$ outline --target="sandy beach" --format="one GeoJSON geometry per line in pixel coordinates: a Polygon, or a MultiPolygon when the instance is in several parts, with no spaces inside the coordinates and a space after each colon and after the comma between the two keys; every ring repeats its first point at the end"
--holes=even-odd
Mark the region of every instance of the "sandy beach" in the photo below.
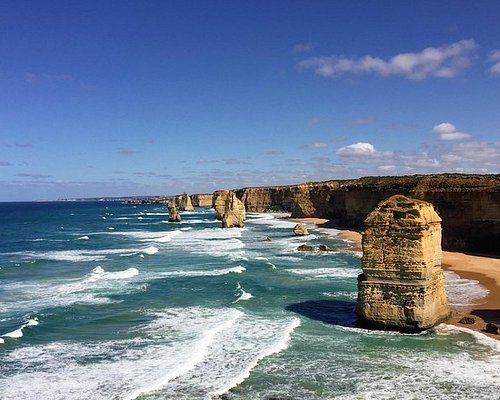
{"type": "MultiPolygon", "coordinates": [[[[481,256],[469,255],[457,252],[443,251],[442,264],[443,270],[452,271],[464,279],[476,280],[489,291],[488,295],[482,300],[481,304],[476,305],[472,305],[468,308],[452,309],[452,316],[448,323],[480,332],[489,336],[500,340],[500,335],[492,335],[483,331],[488,322],[500,324],[500,259],[481,256]],[[475,319],[475,324],[460,324],[458,321],[465,316],[469,316],[475,319]]],[[[345,230],[340,230],[338,236],[347,242],[352,250],[357,251],[361,251],[361,233],[355,231],[345,230]]],[[[291,220],[296,222],[313,223],[320,227],[324,227],[333,228],[329,220],[320,218],[302,218],[291,220]]]]}

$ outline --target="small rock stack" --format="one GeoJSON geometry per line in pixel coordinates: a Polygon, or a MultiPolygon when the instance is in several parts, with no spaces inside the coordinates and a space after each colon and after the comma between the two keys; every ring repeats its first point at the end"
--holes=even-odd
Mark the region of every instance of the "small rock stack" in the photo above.
{"type": "Polygon", "coordinates": [[[363,233],[363,253],[362,264],[363,272],[358,278],[358,296],[356,312],[360,318],[360,322],[368,326],[406,331],[418,331],[427,329],[447,319],[450,314],[447,302],[443,274],[441,267],[441,220],[430,203],[397,195],[380,202],[365,220],[366,229],[363,233]]]}
{"type": "Polygon", "coordinates": [[[174,201],[170,201],[167,205],[169,214],[169,222],[181,222],[181,218],[179,212],[178,212],[174,201]]]}

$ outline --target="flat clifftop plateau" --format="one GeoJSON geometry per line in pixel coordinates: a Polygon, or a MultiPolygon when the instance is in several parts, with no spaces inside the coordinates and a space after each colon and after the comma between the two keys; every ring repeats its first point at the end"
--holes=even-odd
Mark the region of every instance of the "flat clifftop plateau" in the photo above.
{"type": "Polygon", "coordinates": [[[382,177],[366,177],[357,179],[316,182],[308,182],[296,185],[264,187],[251,187],[235,190],[236,195],[244,204],[248,212],[288,211],[292,213],[292,217],[314,217],[330,219],[336,226],[356,230],[362,229],[367,215],[382,200],[397,194],[405,195],[431,203],[442,219],[443,239],[443,249],[448,250],[455,250],[500,256],[500,179],[500,175],[437,174],[439,175],[425,175],[382,177]]]}

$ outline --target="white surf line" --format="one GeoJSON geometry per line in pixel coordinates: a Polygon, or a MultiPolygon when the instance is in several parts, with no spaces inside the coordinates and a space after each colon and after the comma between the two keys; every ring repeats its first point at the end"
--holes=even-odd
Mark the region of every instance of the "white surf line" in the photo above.
{"type": "Polygon", "coordinates": [[[3,337],[14,338],[19,338],[23,336],[23,329],[28,326],[35,326],[39,324],[39,323],[36,317],[35,319],[31,319],[29,320],[19,328],[15,330],[2,335],[1,334],[0,340],[0,344],[5,342],[3,338],[2,340],[3,337]]]}
{"type": "Polygon", "coordinates": [[[300,319],[294,316],[293,318],[283,333],[280,339],[276,345],[267,349],[260,354],[258,354],[246,368],[237,376],[225,386],[217,390],[207,393],[204,400],[211,400],[219,397],[241,383],[249,377],[252,370],[258,365],[259,361],[267,357],[280,352],[288,348],[291,338],[291,336],[295,329],[301,325],[300,319]]]}
{"type": "Polygon", "coordinates": [[[177,369],[171,372],[153,384],[147,387],[136,389],[125,397],[124,400],[133,400],[140,396],[160,389],[170,382],[172,380],[180,376],[185,374],[194,368],[204,359],[217,334],[229,328],[236,323],[236,321],[244,315],[242,311],[237,311],[236,315],[227,321],[220,325],[205,332],[197,344],[193,346],[192,357],[177,369]]]}

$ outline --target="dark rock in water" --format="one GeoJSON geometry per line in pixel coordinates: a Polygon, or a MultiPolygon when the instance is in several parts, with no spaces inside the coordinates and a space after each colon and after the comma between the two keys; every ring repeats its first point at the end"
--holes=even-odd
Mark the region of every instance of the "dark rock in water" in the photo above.
{"type": "Polygon", "coordinates": [[[305,225],[299,223],[298,225],[297,223],[293,229],[294,234],[297,236],[304,236],[309,234],[307,229],[305,225]]]}
{"type": "Polygon", "coordinates": [[[319,244],[318,250],[321,251],[333,251],[333,249],[323,244],[321,244],[320,246],[319,244]]]}
{"type": "Polygon", "coordinates": [[[269,237],[266,237],[265,241],[269,242],[273,240],[269,237]]]}
{"type": "Polygon", "coordinates": [[[486,332],[489,333],[493,334],[497,334],[499,333],[499,329],[498,325],[491,323],[487,323],[485,329],[486,332]]]}
{"type": "Polygon", "coordinates": [[[462,317],[459,322],[461,324],[474,324],[475,322],[475,318],[466,316],[462,317]]]}
{"type": "Polygon", "coordinates": [[[297,249],[297,250],[302,251],[306,251],[310,252],[314,251],[314,247],[310,245],[304,244],[300,246],[297,249]]]}

